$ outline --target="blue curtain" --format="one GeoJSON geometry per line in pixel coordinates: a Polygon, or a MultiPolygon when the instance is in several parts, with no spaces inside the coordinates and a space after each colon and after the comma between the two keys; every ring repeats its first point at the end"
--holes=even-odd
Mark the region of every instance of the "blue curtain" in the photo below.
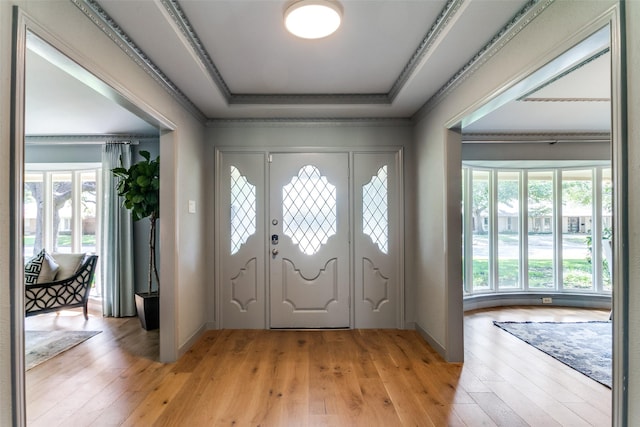
{"type": "Polygon", "coordinates": [[[101,233],[102,238],[100,259],[103,300],[103,315],[110,317],[136,316],[133,262],[132,216],[130,212],[122,206],[121,199],[117,194],[116,187],[118,180],[110,170],[122,166],[126,168],[131,167],[131,150],[129,144],[113,143],[103,145],[102,154],[102,181],[103,195],[101,233]]]}

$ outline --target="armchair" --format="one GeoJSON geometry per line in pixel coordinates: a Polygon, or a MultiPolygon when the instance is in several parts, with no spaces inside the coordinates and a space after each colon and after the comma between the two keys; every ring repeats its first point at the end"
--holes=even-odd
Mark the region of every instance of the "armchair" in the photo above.
{"type": "MultiPolygon", "coordinates": [[[[82,257],[79,266],[71,276],[64,278],[57,278],[53,281],[44,283],[29,283],[25,284],[25,310],[26,316],[30,316],[38,314],[71,308],[82,307],[84,316],[88,321],[88,302],[91,284],[95,271],[98,255],[76,254],[82,257]]],[[[62,258],[70,254],[60,254],[62,258]]],[[[52,256],[55,260],[56,255],[52,256]]]]}

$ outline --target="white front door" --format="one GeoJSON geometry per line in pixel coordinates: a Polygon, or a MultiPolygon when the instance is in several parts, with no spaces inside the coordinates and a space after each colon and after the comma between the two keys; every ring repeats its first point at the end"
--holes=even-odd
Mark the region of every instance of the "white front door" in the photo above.
{"type": "Polygon", "coordinates": [[[269,262],[270,327],[275,328],[331,328],[350,327],[349,298],[349,158],[347,153],[273,153],[269,166],[270,215],[267,226],[269,233],[269,262]]]}

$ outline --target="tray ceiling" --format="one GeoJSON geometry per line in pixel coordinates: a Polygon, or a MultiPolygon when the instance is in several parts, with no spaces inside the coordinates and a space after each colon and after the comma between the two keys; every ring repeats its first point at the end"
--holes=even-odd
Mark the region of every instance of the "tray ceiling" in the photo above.
{"type": "MultiPolygon", "coordinates": [[[[546,7],[549,1],[503,0],[430,0],[426,1],[404,0],[342,0],[344,19],[341,28],[332,36],[318,40],[300,40],[286,32],[282,23],[283,11],[289,0],[164,0],[144,1],[122,0],[72,0],[77,6],[151,73],[161,85],[203,121],[238,119],[368,119],[391,118],[409,119],[447,93],[459,78],[483,61],[546,7]]],[[[53,115],[62,113],[46,108],[46,100],[63,99],[78,118],[78,105],[89,115],[91,98],[72,75],[52,72],[41,63],[28,68],[27,133],[44,134],[55,121],[53,115]],[[63,83],[65,94],[46,92],[54,77],[63,83]],[[72,100],[83,99],[82,104],[75,105],[72,100]]],[[[514,123],[512,131],[522,126],[510,111],[504,114],[496,111],[473,124],[475,132],[510,128],[504,123],[514,123]]],[[[565,85],[561,80],[543,89],[535,97],[591,97],[583,92],[584,86],[575,82],[565,85]]],[[[601,81],[607,55],[575,75],[584,74],[591,80],[596,73],[601,81]]],[[[120,121],[131,131],[150,131],[134,117],[120,121]]],[[[79,128],[78,133],[118,131],[105,124],[99,129],[88,120],[86,128],[79,128]]],[[[602,115],[604,101],[594,102],[585,107],[593,112],[581,116],[602,115]]],[[[521,108],[528,111],[542,102],[526,101],[521,108]]],[[[96,110],[104,109],[102,95],[96,93],[96,110]]],[[[608,78],[603,85],[592,82],[591,86],[608,87],[608,78]]],[[[605,99],[603,91],[592,96],[605,99]]]]}

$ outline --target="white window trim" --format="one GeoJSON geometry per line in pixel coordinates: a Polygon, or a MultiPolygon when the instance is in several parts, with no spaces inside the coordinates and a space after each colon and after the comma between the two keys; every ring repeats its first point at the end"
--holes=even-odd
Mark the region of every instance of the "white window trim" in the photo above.
{"type": "Polygon", "coordinates": [[[612,166],[599,162],[594,165],[582,165],[546,168],[542,169],[532,168],[519,168],[489,167],[478,165],[463,165],[464,190],[463,195],[463,236],[464,274],[463,287],[466,296],[493,294],[507,294],[516,292],[577,294],[610,295],[611,291],[604,289],[602,262],[602,184],[603,170],[612,166]],[[592,188],[592,222],[591,226],[592,246],[592,288],[587,290],[583,289],[564,289],[563,284],[562,257],[562,173],[571,170],[591,170],[592,188]],[[553,265],[554,289],[529,289],[528,277],[528,174],[529,170],[553,172],[553,230],[554,234],[553,247],[553,265]],[[519,275],[521,287],[500,289],[498,277],[498,258],[497,195],[498,175],[500,171],[520,172],[519,183],[520,210],[519,215],[520,232],[519,237],[519,275]],[[488,237],[489,269],[489,289],[473,290],[473,257],[471,220],[473,176],[473,170],[489,171],[489,232],[488,237]]]}

